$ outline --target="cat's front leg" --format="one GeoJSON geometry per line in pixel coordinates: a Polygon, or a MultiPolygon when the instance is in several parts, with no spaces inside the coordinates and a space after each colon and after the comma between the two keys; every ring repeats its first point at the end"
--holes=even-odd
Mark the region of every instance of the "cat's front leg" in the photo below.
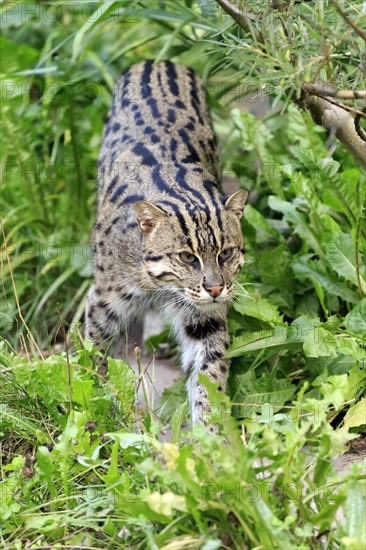
{"type": "Polygon", "coordinates": [[[187,376],[187,387],[191,411],[192,424],[202,423],[207,424],[207,414],[211,409],[206,388],[198,383],[198,374],[201,373],[208,376],[211,381],[218,384],[218,391],[225,391],[228,377],[229,363],[224,357],[229,345],[229,339],[225,310],[225,315],[208,315],[195,318],[187,318],[180,332],[180,337],[182,348],[182,366],[187,376]]]}

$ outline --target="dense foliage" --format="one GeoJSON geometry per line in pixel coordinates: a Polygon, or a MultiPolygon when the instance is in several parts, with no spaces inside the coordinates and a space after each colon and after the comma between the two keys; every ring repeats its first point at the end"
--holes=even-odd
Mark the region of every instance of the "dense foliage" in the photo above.
{"type": "MultiPolygon", "coordinates": [[[[11,2],[2,12],[1,69],[3,138],[1,143],[2,191],[2,240],[0,325],[3,338],[0,356],[2,454],[1,539],[6,548],[64,546],[92,548],[286,548],[361,548],[366,531],[364,477],[359,465],[341,478],[333,471],[332,462],[365,427],[366,238],[364,173],[347,151],[295,103],[303,80],[331,80],[348,89],[361,87],[362,41],[329,1],[277,3],[281,8],[255,1],[241,3],[254,15],[252,32],[245,33],[211,1],[148,1],[57,4],[11,2]],[[169,59],[193,66],[206,81],[215,126],[222,148],[223,174],[251,191],[243,225],[247,253],[230,317],[232,370],[229,397],[210,389],[223,436],[213,437],[197,431],[181,436],[187,412],[181,382],[165,393],[163,419],[153,412],[147,399],[145,409],[136,408],[135,389],[141,383],[123,361],[109,359],[109,381],[97,375],[98,351],[80,337],[76,324],[81,320],[91,275],[90,233],[96,205],[96,159],[115,79],[132,63],[146,58],[169,59]],[[70,348],[56,356],[54,348],[72,325],[70,348]],[[172,427],[172,443],[163,443],[161,434],[168,424],[172,427]],[[266,53],[258,46],[265,33],[266,53]]],[[[361,1],[347,7],[347,16],[357,22],[361,14],[361,1]]]]}

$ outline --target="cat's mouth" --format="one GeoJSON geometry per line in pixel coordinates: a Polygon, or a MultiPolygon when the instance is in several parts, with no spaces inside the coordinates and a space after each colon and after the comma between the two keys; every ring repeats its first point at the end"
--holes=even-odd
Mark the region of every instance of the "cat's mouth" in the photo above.
{"type": "Polygon", "coordinates": [[[212,311],[216,310],[226,304],[230,301],[230,296],[227,292],[216,297],[208,296],[210,295],[204,296],[192,296],[186,289],[185,293],[188,298],[189,303],[198,309],[202,311],[212,311]]]}
{"type": "Polygon", "coordinates": [[[224,304],[228,303],[228,298],[226,297],[220,297],[216,298],[211,298],[205,299],[195,302],[196,307],[197,307],[202,310],[207,311],[212,311],[217,309],[224,304]]]}

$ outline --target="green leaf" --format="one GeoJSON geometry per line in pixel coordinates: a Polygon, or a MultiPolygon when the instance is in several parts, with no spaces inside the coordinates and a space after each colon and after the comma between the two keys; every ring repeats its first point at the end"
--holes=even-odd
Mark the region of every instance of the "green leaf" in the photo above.
{"type": "Polygon", "coordinates": [[[265,373],[261,376],[257,378],[253,370],[250,370],[243,374],[235,375],[235,381],[233,385],[236,389],[232,399],[235,402],[234,411],[235,416],[251,417],[253,412],[259,412],[263,404],[277,405],[279,408],[287,402],[295,393],[296,387],[290,383],[286,378],[277,378],[274,373],[265,373]],[[251,405],[257,405],[255,408],[251,405]]]}
{"type": "Polygon", "coordinates": [[[294,232],[298,234],[302,238],[311,246],[314,246],[317,241],[316,235],[313,231],[304,214],[303,214],[298,211],[296,202],[292,203],[281,199],[276,196],[271,195],[268,199],[268,204],[272,210],[282,213],[284,220],[290,222],[294,227],[294,232]]]}
{"type": "Polygon", "coordinates": [[[186,417],[187,413],[187,401],[183,402],[174,412],[171,418],[172,440],[173,443],[178,443],[181,439],[180,435],[181,433],[181,427],[183,422],[186,417]]]}
{"type": "Polygon", "coordinates": [[[131,446],[136,446],[140,447],[144,443],[149,441],[148,437],[144,434],[139,434],[127,432],[116,432],[114,433],[106,433],[104,436],[109,437],[115,441],[118,441],[121,448],[125,449],[131,446]]]}
{"type": "Polygon", "coordinates": [[[324,191],[322,195],[323,202],[333,209],[344,214],[347,218],[350,224],[354,227],[361,215],[362,205],[364,201],[364,185],[362,181],[362,174],[357,168],[352,168],[339,173],[334,177],[323,180],[323,185],[324,191]]]}
{"type": "Polygon", "coordinates": [[[55,498],[57,491],[53,477],[53,466],[51,458],[50,452],[45,446],[40,446],[37,451],[37,469],[41,475],[46,481],[51,494],[51,498],[55,498]]]}
{"type": "Polygon", "coordinates": [[[366,298],[363,298],[347,315],[344,320],[345,325],[348,331],[359,335],[364,338],[366,334],[366,298]]]}
{"type": "Polygon", "coordinates": [[[323,287],[315,277],[309,276],[311,277],[309,277],[314,287],[320,303],[323,311],[326,316],[328,316],[329,312],[325,304],[325,298],[324,289],[323,287]]]}
{"type": "Polygon", "coordinates": [[[345,546],[352,549],[353,550],[357,548],[363,548],[366,537],[366,519],[365,498],[366,500],[364,482],[362,481],[351,480],[347,488],[347,497],[345,507],[345,513],[347,521],[347,527],[349,542],[352,544],[345,546]]]}
{"type": "Polygon", "coordinates": [[[320,387],[323,398],[330,403],[335,404],[336,407],[340,407],[342,403],[349,399],[350,395],[350,391],[349,382],[347,374],[338,375],[328,376],[325,380],[321,382],[320,387]]]}
{"type": "Polygon", "coordinates": [[[50,442],[50,438],[48,434],[41,431],[39,424],[28,418],[26,418],[16,410],[6,404],[0,403],[0,427],[1,425],[3,430],[7,428],[16,433],[20,434],[27,439],[33,439],[42,443],[46,442],[50,442]]]}
{"type": "Polygon", "coordinates": [[[261,278],[264,284],[273,286],[275,288],[284,291],[282,294],[289,295],[293,289],[294,278],[291,266],[291,256],[286,244],[281,244],[274,248],[261,251],[259,257],[258,264],[258,268],[260,272],[261,278]]]}
{"type": "Polygon", "coordinates": [[[156,492],[152,492],[146,495],[145,499],[150,508],[155,512],[163,515],[170,516],[173,512],[173,510],[186,511],[186,502],[185,497],[175,494],[170,491],[162,494],[156,492]]]}
{"type": "Polygon", "coordinates": [[[277,324],[284,325],[282,314],[281,316],[277,308],[277,307],[270,303],[267,299],[260,296],[258,292],[246,291],[245,294],[242,286],[242,293],[235,300],[233,306],[235,310],[242,314],[273,324],[277,324]]]}
{"type": "MultiPolygon", "coordinates": [[[[356,247],[353,240],[349,234],[341,233],[337,233],[333,238],[326,243],[325,252],[325,259],[328,265],[339,275],[357,286],[359,284],[362,292],[366,295],[366,283],[363,277],[364,273],[357,273],[356,266],[356,247]]],[[[361,267],[363,264],[361,261],[361,267]]]]}
{"type": "Polygon", "coordinates": [[[338,353],[346,356],[350,356],[357,360],[361,361],[366,358],[366,350],[362,349],[358,342],[357,342],[356,338],[349,338],[344,335],[338,335],[336,339],[336,348],[338,353]]]}
{"type": "Polygon", "coordinates": [[[336,349],[337,345],[337,341],[335,336],[330,332],[319,326],[320,327],[314,327],[314,329],[307,334],[304,339],[303,347],[305,355],[309,357],[326,357],[324,356],[336,357],[337,353],[336,349]]]}
{"type": "Polygon", "coordinates": [[[344,426],[348,429],[353,427],[357,427],[362,425],[366,425],[366,397],[363,397],[357,404],[352,406],[348,411],[344,419],[344,426]]]}
{"type": "Polygon", "coordinates": [[[283,240],[283,237],[258,210],[257,210],[251,205],[249,204],[245,206],[245,221],[251,225],[255,229],[256,233],[256,242],[260,243],[263,242],[283,240]]]}
{"type": "Polygon", "coordinates": [[[129,411],[133,405],[135,396],[135,384],[136,376],[132,368],[124,361],[120,359],[114,359],[108,356],[108,374],[109,382],[112,387],[113,392],[116,394],[121,403],[125,405],[129,411]]]}
{"type": "Polygon", "coordinates": [[[89,408],[90,403],[90,399],[92,395],[94,387],[94,380],[85,380],[81,379],[74,375],[72,382],[72,400],[77,403],[78,403],[84,408],[89,408]]]}
{"type": "Polygon", "coordinates": [[[299,348],[303,340],[301,337],[297,338],[287,339],[287,328],[285,327],[278,326],[273,329],[246,333],[237,337],[234,337],[231,346],[226,354],[227,358],[237,357],[249,352],[266,349],[290,349],[299,348]]]}
{"type": "Polygon", "coordinates": [[[101,20],[105,19],[106,15],[114,9],[117,2],[112,0],[109,0],[98,5],[95,11],[96,17],[92,16],[84,24],[78,31],[75,36],[73,43],[72,56],[72,62],[74,63],[79,55],[81,51],[82,47],[82,42],[85,35],[88,32],[101,20]]]}
{"type": "Polygon", "coordinates": [[[2,53],[0,57],[0,73],[5,74],[9,74],[24,70],[31,68],[39,57],[39,52],[35,49],[25,44],[18,44],[2,36],[0,39],[0,50],[2,53]]]}
{"type": "Polygon", "coordinates": [[[298,260],[293,261],[292,266],[295,274],[301,281],[307,278],[316,280],[325,290],[333,295],[338,296],[347,302],[358,303],[359,299],[356,293],[348,288],[347,285],[326,271],[325,267],[322,261],[317,261],[311,260],[312,255],[301,256],[298,260]]]}
{"type": "Polygon", "coordinates": [[[248,112],[244,112],[237,108],[233,108],[231,112],[232,118],[236,127],[241,133],[242,144],[243,148],[249,151],[257,147],[259,143],[262,144],[273,137],[267,127],[256,117],[252,114],[248,112]]]}

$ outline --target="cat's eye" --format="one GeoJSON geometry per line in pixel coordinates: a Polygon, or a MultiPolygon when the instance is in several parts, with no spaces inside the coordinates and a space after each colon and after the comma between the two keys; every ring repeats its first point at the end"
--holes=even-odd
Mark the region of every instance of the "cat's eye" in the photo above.
{"type": "Polygon", "coordinates": [[[219,255],[219,259],[223,261],[227,261],[228,260],[232,257],[234,250],[233,248],[225,248],[219,255]]]}
{"type": "Polygon", "coordinates": [[[194,255],[188,252],[182,252],[178,254],[181,261],[187,264],[192,264],[197,261],[197,257],[194,255]]]}

